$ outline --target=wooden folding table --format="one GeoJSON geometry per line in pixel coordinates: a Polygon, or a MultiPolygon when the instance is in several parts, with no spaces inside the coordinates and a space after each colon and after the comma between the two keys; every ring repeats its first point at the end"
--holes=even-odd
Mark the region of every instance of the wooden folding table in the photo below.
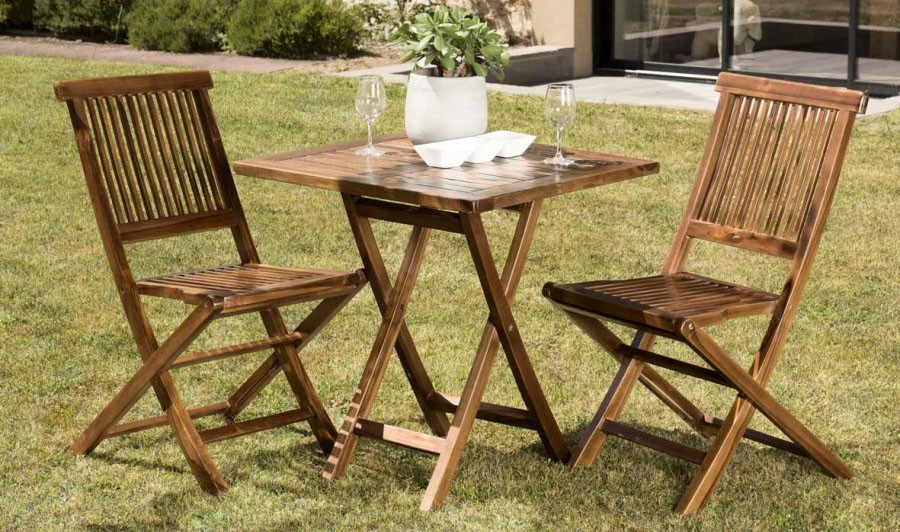
{"type": "Polygon", "coordinates": [[[451,169],[428,168],[416,154],[407,138],[398,136],[381,139],[378,144],[387,154],[371,159],[353,154],[362,142],[352,142],[244,160],[233,164],[239,174],[341,192],[358,249],[383,319],[360,382],[324,472],[325,479],[337,478],[345,472],[360,436],[374,438],[439,456],[420,509],[437,509],[445,499],[475,418],[536,431],[552,460],[566,461],[570,453],[544,396],[527,354],[511,309],[544,198],[656,173],[659,166],[656,162],[571,150],[566,153],[578,163],[563,169],[544,164],[542,160],[555,152],[551,146],[533,145],[523,156],[451,169]],[[427,240],[432,230],[464,234],[487,302],[489,314],[465,387],[458,398],[435,391],[403,319],[424,254],[427,240]],[[395,349],[432,434],[425,434],[368,419],[390,355],[395,349]],[[395,282],[392,286],[370,224],[372,219],[412,225],[412,232],[395,282]],[[481,402],[499,345],[503,347],[526,408],[519,408],[481,402]],[[482,221],[482,213],[500,209],[518,211],[518,223],[502,273],[498,273],[482,221]],[[455,413],[451,422],[445,414],[455,413]]]}

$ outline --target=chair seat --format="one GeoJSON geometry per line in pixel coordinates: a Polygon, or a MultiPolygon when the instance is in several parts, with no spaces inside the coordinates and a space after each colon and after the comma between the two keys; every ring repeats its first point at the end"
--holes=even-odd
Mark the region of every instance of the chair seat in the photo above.
{"type": "Polygon", "coordinates": [[[180,300],[186,303],[199,304],[211,301],[222,303],[226,309],[250,305],[256,307],[268,304],[289,302],[326,297],[331,293],[342,293],[365,282],[365,274],[360,270],[347,272],[315,269],[286,268],[259,264],[243,264],[226,266],[143,279],[135,281],[139,294],[180,300]]]}
{"type": "Polygon", "coordinates": [[[677,332],[680,320],[689,319],[699,325],[713,325],[729,318],[770,313],[774,310],[778,296],[773,294],[685,272],[627,280],[602,280],[569,284],[558,284],[548,283],[543,290],[544,295],[554,302],[615,321],[624,322],[629,325],[642,325],[668,332],[677,332]]]}

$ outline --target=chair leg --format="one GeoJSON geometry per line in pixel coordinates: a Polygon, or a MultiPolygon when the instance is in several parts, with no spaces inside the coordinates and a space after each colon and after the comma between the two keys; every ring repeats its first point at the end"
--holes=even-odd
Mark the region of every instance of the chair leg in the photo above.
{"type": "MultiPolygon", "coordinates": [[[[309,408],[313,415],[308,421],[313,433],[324,453],[331,453],[336,437],[336,430],[329,417],[308,375],[299,359],[297,350],[292,344],[278,346],[275,351],[278,361],[301,408],[309,408]]],[[[261,311],[261,316],[269,336],[278,336],[287,334],[287,330],[280,312],[277,308],[261,311]]]]}
{"type": "MultiPolygon", "coordinates": [[[[572,455],[568,465],[575,467],[589,466],[593,463],[604,445],[607,435],[603,428],[604,423],[618,418],[635,386],[645,370],[650,370],[646,365],[629,357],[623,357],[619,352],[624,343],[600,321],[565,309],[561,309],[570,319],[615,358],[620,361],[620,367],[597,412],[583,433],[578,447],[572,455]]],[[[646,349],[652,345],[654,336],[638,331],[633,341],[634,346],[646,349]]],[[[660,381],[668,385],[665,380],[659,377],[660,381]]],[[[677,393],[669,384],[668,388],[677,393]]]]}
{"type": "MultiPolygon", "coordinates": [[[[234,420],[258,394],[263,389],[271,382],[281,369],[278,357],[273,353],[254,372],[228,399],[229,407],[224,416],[234,420]]],[[[325,299],[295,328],[295,332],[299,332],[305,335],[303,341],[296,347],[296,351],[301,352],[313,339],[355,296],[358,290],[349,294],[341,296],[325,299]]]]}
{"type": "Polygon", "coordinates": [[[785,434],[832,475],[839,478],[852,478],[855,474],[807,428],[765,390],[764,383],[758,382],[719,347],[705,332],[691,324],[682,329],[692,349],[730,380],[751,403],[785,434]]]}
{"type": "Polygon", "coordinates": [[[193,473],[204,491],[215,494],[227,491],[227,485],[207,451],[184,405],[170,376],[166,370],[198,335],[202,332],[217,313],[218,309],[202,306],[196,308],[162,345],[155,349],[156,343],[151,330],[138,324],[136,337],[141,351],[148,353],[141,368],[136,372],[71,447],[78,454],[88,454],[104,439],[110,428],[117,424],[145,393],[151,385],[155,388],[160,404],[164,409],[177,441],[193,473]]]}
{"type": "MultiPolygon", "coordinates": [[[[783,432],[832,475],[841,478],[852,478],[855,474],[810,431],[772,397],[764,388],[765,382],[759,382],[732,359],[701,329],[690,322],[685,322],[681,328],[682,335],[693,350],[734,384],[744,397],[738,397],[701,466],[675,510],[680,516],[696,512],[704,506],[743,437],[753,413],[757,408],[783,432]]],[[[759,365],[758,356],[753,365],[759,365]]]]}
{"type": "Polygon", "coordinates": [[[674,512],[680,516],[686,516],[697,512],[705,506],[718,483],[724,473],[725,469],[732,459],[742,439],[754,411],[751,404],[745,400],[738,398],[734,403],[728,415],[690,483],[674,508],[674,512]]]}
{"type": "Polygon", "coordinates": [[[217,495],[227,491],[227,484],[209,453],[186,408],[178,395],[170,376],[167,372],[159,378],[163,383],[168,382],[169,395],[173,400],[172,406],[166,411],[177,442],[188,462],[190,468],[196,479],[204,491],[213,495],[217,495]]]}
{"type": "MultiPolygon", "coordinates": [[[[644,364],[638,380],[661,401],[700,434],[707,437],[715,434],[704,421],[708,417],[676,388],[650,366],[644,364]]],[[[604,349],[622,364],[626,359],[612,349],[622,342],[606,328],[601,329],[596,326],[600,323],[597,319],[577,313],[558,305],[556,306],[584,332],[602,346],[610,346],[604,349]]],[[[655,341],[654,335],[639,331],[631,345],[649,350],[655,341]]]]}
{"type": "Polygon", "coordinates": [[[120,421],[149,388],[154,380],[172,364],[175,360],[209,323],[217,310],[212,308],[200,306],[196,308],[165,342],[147,358],[137,372],[132,376],[83,433],[71,446],[79,454],[89,453],[104,437],[110,428],[120,421]]]}
{"type": "Polygon", "coordinates": [[[606,395],[594,417],[583,433],[580,441],[569,462],[570,466],[574,467],[589,466],[595,461],[605,442],[607,434],[603,429],[604,423],[608,420],[614,420],[619,416],[637,381],[644,364],[633,359],[628,359],[621,364],[606,395]]]}

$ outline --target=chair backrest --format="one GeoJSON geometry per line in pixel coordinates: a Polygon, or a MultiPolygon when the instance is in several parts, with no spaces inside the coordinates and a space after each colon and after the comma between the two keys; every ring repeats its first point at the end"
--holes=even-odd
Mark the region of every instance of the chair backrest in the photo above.
{"type": "Polygon", "coordinates": [[[856,114],[864,112],[867,99],[865,93],[839,88],[832,88],[726,73],[718,77],[716,88],[721,94],[713,125],[698,170],[690,198],[667,267],[670,272],[683,268],[690,240],[697,238],[800,261],[812,257],[830,207],[856,114]]]}
{"type": "Polygon", "coordinates": [[[113,269],[128,269],[121,244],[220,228],[232,228],[242,261],[259,262],[246,223],[207,93],[213,85],[209,72],[200,71],[63,81],[55,85],[56,96],[67,103],[75,133],[84,172],[95,213],[113,269]]]}
{"type": "Polygon", "coordinates": [[[688,204],[664,269],[666,273],[683,271],[692,239],[701,239],[790,259],[791,265],[776,309],[761,348],[764,357],[779,350],[784,341],[807,280],[833,198],[856,115],[865,112],[867,97],[863,92],[726,73],[718,76],[716,90],[721,93],[712,128],[700,162],[688,204]]]}

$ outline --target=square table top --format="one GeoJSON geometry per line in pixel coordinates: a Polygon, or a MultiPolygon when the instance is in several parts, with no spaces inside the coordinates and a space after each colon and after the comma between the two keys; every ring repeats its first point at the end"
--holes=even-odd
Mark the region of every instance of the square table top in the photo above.
{"type": "Polygon", "coordinates": [[[484,212],[593,187],[657,173],[660,165],[654,161],[566,149],[567,157],[575,159],[579,164],[562,168],[545,165],[542,160],[554,154],[556,148],[534,143],[522,156],[505,159],[499,157],[488,163],[476,164],[466,163],[459,168],[443,169],[428,167],[415,152],[410,141],[401,135],[378,139],[377,146],[386,152],[384,156],[368,158],[354,154],[354,150],[364,145],[364,141],[356,141],[241,160],[233,163],[234,171],[242,175],[291,183],[356,195],[457,212],[484,212]]]}

